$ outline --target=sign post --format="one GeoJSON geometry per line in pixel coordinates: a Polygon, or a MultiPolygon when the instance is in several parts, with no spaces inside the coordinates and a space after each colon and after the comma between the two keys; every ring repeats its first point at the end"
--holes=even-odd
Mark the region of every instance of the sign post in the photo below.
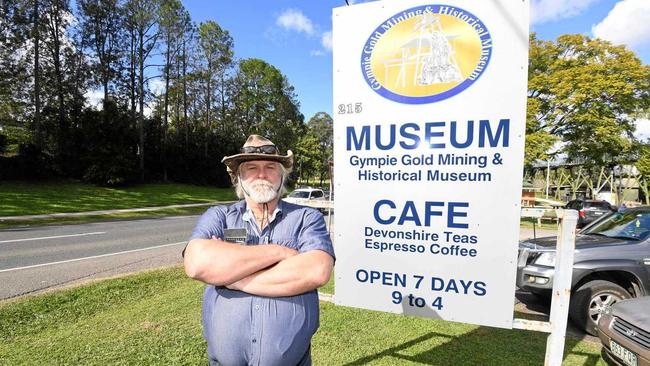
{"type": "Polygon", "coordinates": [[[375,2],[333,9],[334,107],[334,154],[337,227],[336,303],[348,306],[512,329],[526,119],[528,27],[528,1],[496,2],[457,0],[443,3],[407,0],[375,2]]]}

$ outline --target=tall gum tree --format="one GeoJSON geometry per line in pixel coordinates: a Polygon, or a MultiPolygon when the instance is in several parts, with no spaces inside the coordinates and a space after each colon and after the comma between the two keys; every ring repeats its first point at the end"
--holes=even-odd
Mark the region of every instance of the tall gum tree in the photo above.
{"type": "MultiPolygon", "coordinates": [[[[201,76],[201,80],[205,104],[204,158],[208,156],[208,138],[213,125],[212,120],[212,110],[215,90],[219,87],[223,87],[224,76],[228,69],[232,64],[234,42],[228,31],[223,29],[215,21],[208,21],[200,24],[198,29],[200,57],[202,61],[198,67],[198,71],[201,76]]],[[[225,116],[221,115],[222,123],[225,116]]]]}
{"type": "Polygon", "coordinates": [[[155,49],[160,33],[158,26],[159,4],[159,0],[129,0],[126,4],[126,21],[127,29],[131,39],[130,59],[131,106],[132,112],[136,109],[135,105],[137,100],[137,118],[139,165],[140,177],[141,182],[145,180],[145,118],[144,114],[145,102],[148,91],[145,70],[149,66],[147,63],[152,51],[155,49]]]}

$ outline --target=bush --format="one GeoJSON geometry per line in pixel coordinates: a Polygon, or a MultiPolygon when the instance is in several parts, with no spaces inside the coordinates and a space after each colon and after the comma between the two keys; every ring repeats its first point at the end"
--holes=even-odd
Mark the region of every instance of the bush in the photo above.
{"type": "Polygon", "coordinates": [[[6,150],[8,145],[8,141],[7,136],[2,133],[0,133],[0,155],[6,152],[6,150]]]}
{"type": "Polygon", "coordinates": [[[83,180],[87,182],[102,185],[122,185],[133,181],[137,173],[137,148],[136,135],[133,127],[133,123],[126,110],[118,108],[115,103],[106,102],[102,111],[97,111],[90,109],[84,111],[82,118],[82,127],[84,139],[84,147],[80,149],[82,165],[84,166],[83,180]]]}

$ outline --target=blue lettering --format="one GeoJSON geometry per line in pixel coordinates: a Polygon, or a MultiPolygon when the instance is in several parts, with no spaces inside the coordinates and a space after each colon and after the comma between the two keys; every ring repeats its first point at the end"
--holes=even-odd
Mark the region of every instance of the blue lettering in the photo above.
{"type": "Polygon", "coordinates": [[[370,137],[369,139],[370,131],[370,126],[361,126],[361,136],[357,139],[356,131],[354,127],[346,127],[347,137],[347,149],[348,151],[352,149],[352,143],[354,143],[355,150],[361,150],[365,141],[365,150],[370,150],[370,137]]]}
{"type": "MultiPolygon", "coordinates": [[[[448,202],[445,211],[441,208],[445,206],[445,202],[431,201],[423,201],[424,211],[418,212],[415,201],[406,200],[400,208],[400,215],[396,225],[403,225],[404,223],[411,222],[417,226],[422,226],[422,221],[419,214],[424,214],[424,222],[425,226],[431,226],[433,216],[443,216],[443,210],[447,218],[446,222],[448,228],[462,228],[466,229],[470,226],[466,223],[458,222],[458,218],[464,217],[468,217],[467,210],[462,210],[459,208],[469,208],[469,202],[448,202]]],[[[376,202],[373,209],[374,218],[379,224],[388,225],[395,223],[397,216],[391,211],[399,208],[396,203],[388,199],[383,199],[376,202]],[[383,206],[387,206],[389,215],[381,215],[380,212],[383,206]]]]}
{"type": "Polygon", "coordinates": [[[449,131],[446,131],[447,122],[427,122],[422,125],[413,122],[400,124],[397,131],[397,124],[366,126],[360,126],[358,131],[356,126],[346,127],[346,150],[370,150],[373,143],[373,149],[384,150],[389,150],[395,147],[397,142],[402,149],[411,150],[418,148],[423,141],[427,144],[427,148],[434,149],[445,148],[448,141],[453,148],[462,149],[477,145],[481,148],[490,147],[509,147],[509,119],[500,119],[497,125],[493,127],[489,120],[484,119],[479,121],[478,129],[475,129],[475,120],[467,120],[466,135],[464,139],[459,135],[459,129],[463,129],[457,121],[449,121],[449,131]]]}
{"type": "Polygon", "coordinates": [[[486,295],[487,291],[485,287],[486,287],[486,284],[485,283],[481,281],[477,281],[474,285],[475,291],[474,289],[474,294],[478,296],[482,296],[486,295]]]}
{"type": "Polygon", "coordinates": [[[438,210],[434,210],[435,207],[442,207],[444,206],[444,202],[435,202],[427,201],[425,204],[425,226],[430,226],[431,222],[431,216],[442,216],[442,211],[438,210]]]}
{"type": "Polygon", "coordinates": [[[413,201],[407,201],[405,205],[397,225],[403,225],[405,221],[411,221],[418,226],[422,226],[416,210],[415,205],[413,201]]]}
{"type": "Polygon", "coordinates": [[[415,131],[419,131],[419,126],[414,123],[405,123],[400,128],[400,135],[405,138],[413,141],[413,144],[408,144],[404,141],[400,141],[400,146],[405,149],[410,150],[415,149],[419,146],[420,140],[419,136],[415,134],[407,132],[406,129],[412,129],[415,131]]]}
{"type": "Polygon", "coordinates": [[[355,274],[357,281],[362,282],[367,282],[368,280],[368,272],[362,269],[358,269],[360,270],[357,270],[356,274],[355,274]]]}
{"type": "Polygon", "coordinates": [[[467,212],[457,212],[456,209],[458,207],[463,207],[468,208],[470,203],[464,202],[449,202],[448,204],[447,227],[452,228],[468,228],[468,223],[459,223],[455,222],[454,218],[459,217],[467,217],[467,212]]]}
{"type": "Polygon", "coordinates": [[[485,146],[485,141],[486,135],[488,139],[490,147],[497,147],[500,139],[503,138],[502,147],[509,147],[509,119],[500,119],[496,133],[496,137],[492,132],[491,126],[489,120],[480,120],[479,129],[479,138],[478,142],[480,148],[485,146]]]}
{"type": "Polygon", "coordinates": [[[425,139],[429,144],[429,148],[445,148],[445,143],[432,143],[431,140],[432,137],[443,137],[445,132],[435,132],[432,130],[436,127],[444,127],[446,122],[432,122],[425,124],[425,139]]]}
{"type": "Polygon", "coordinates": [[[453,120],[450,124],[451,130],[450,134],[451,136],[451,146],[458,148],[467,148],[472,144],[473,140],[473,133],[474,121],[469,119],[467,126],[467,137],[464,143],[459,143],[457,139],[457,122],[453,120]]]}
{"type": "Polygon", "coordinates": [[[395,216],[390,216],[390,217],[386,219],[382,219],[379,215],[379,210],[380,206],[384,205],[388,205],[391,208],[395,210],[396,206],[392,201],[388,200],[380,200],[375,204],[373,212],[374,213],[374,217],[377,222],[381,224],[386,224],[384,225],[392,224],[395,220],[395,216]]]}
{"type": "Polygon", "coordinates": [[[387,145],[383,145],[381,141],[381,126],[379,125],[376,126],[376,146],[381,150],[387,150],[391,149],[395,145],[396,125],[395,126],[394,124],[389,126],[390,131],[389,132],[389,142],[387,145]]]}
{"type": "Polygon", "coordinates": [[[434,291],[440,291],[444,288],[445,282],[443,279],[435,277],[432,277],[431,280],[431,290],[434,291]]]}

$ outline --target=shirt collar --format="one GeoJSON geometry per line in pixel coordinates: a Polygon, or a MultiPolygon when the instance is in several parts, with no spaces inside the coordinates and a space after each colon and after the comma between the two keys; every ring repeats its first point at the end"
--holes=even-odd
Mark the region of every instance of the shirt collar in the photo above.
{"type": "MultiPolygon", "coordinates": [[[[245,200],[242,208],[245,210],[242,216],[242,220],[245,221],[250,222],[254,222],[254,217],[251,208],[247,206],[245,200]]],[[[283,203],[282,199],[280,199],[277,204],[275,209],[271,214],[268,221],[270,223],[274,221],[276,217],[282,213],[282,207],[283,203]]]]}

